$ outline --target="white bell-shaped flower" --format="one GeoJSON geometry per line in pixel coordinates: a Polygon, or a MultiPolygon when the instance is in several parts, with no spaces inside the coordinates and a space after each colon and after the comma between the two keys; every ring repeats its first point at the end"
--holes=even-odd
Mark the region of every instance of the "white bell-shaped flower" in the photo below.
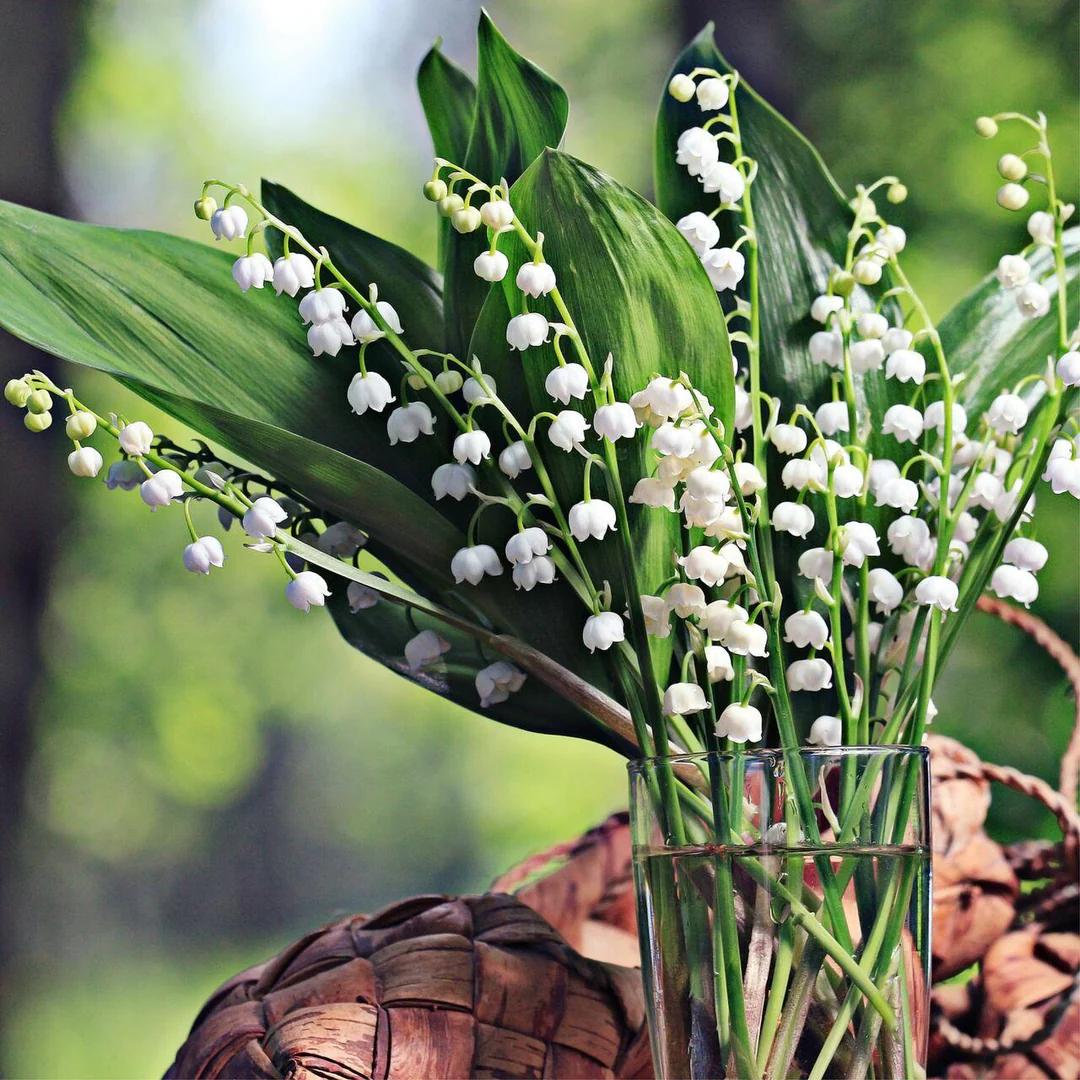
{"type": "Polygon", "coordinates": [[[497,397],[497,384],[495,379],[491,374],[481,373],[466,379],[462,385],[462,393],[465,400],[469,405],[487,404],[497,397]]]}
{"type": "Polygon", "coordinates": [[[699,106],[702,111],[716,111],[722,109],[727,104],[729,97],[729,88],[727,82],[719,78],[711,77],[702,80],[697,84],[696,95],[699,106]]]}
{"type": "Polygon", "coordinates": [[[1027,607],[1038,597],[1038,583],[1034,573],[1012,565],[1001,565],[994,570],[989,587],[999,598],[1015,600],[1027,607]]]}
{"type": "Polygon", "coordinates": [[[677,139],[676,160],[677,164],[685,166],[691,176],[700,176],[719,159],[719,149],[715,137],[702,127],[696,127],[683,131],[677,139]]]}
{"type": "Polygon", "coordinates": [[[644,617],[646,633],[659,638],[667,638],[670,634],[671,629],[670,618],[670,611],[665,597],[650,595],[640,595],[640,602],[642,613],[644,617]]]}
{"type": "Polygon", "coordinates": [[[979,472],[973,479],[969,496],[969,501],[972,505],[992,510],[1005,491],[1004,485],[998,477],[988,472],[979,472]]]}
{"type": "Polygon", "coordinates": [[[1043,480],[1050,483],[1051,489],[1055,494],[1069,493],[1076,497],[1080,498],[1080,458],[1073,458],[1063,455],[1056,457],[1052,455],[1042,476],[1043,480]]]}
{"type": "Polygon", "coordinates": [[[547,319],[541,314],[536,312],[532,312],[513,316],[509,321],[506,332],[506,340],[512,349],[521,350],[542,345],[548,340],[549,326],[547,319]]]}
{"type": "Polygon", "coordinates": [[[678,682],[667,687],[663,696],[662,711],[666,716],[685,715],[693,714],[705,710],[708,706],[705,694],[702,688],[695,683],[685,682],[678,682]]]}
{"type": "Polygon", "coordinates": [[[1004,393],[997,396],[991,403],[986,414],[986,418],[991,427],[1000,434],[1017,434],[1027,422],[1029,417],[1029,408],[1022,398],[1012,393],[1004,393]]]}
{"type": "Polygon", "coordinates": [[[1046,547],[1036,540],[1020,537],[1016,537],[1008,542],[1003,552],[1003,561],[1016,567],[1033,573],[1042,570],[1048,561],[1048,552],[1046,547]]]}
{"type": "Polygon", "coordinates": [[[902,510],[906,513],[911,513],[915,508],[919,499],[919,490],[917,484],[907,478],[896,477],[880,485],[876,493],[876,505],[893,507],[902,510]]]}
{"type": "Polygon", "coordinates": [[[582,637],[584,645],[592,652],[598,650],[605,651],[609,649],[615,644],[625,640],[625,627],[622,619],[616,612],[606,611],[591,616],[587,619],[583,629],[582,637]]]}
{"type": "Polygon", "coordinates": [[[312,288],[314,284],[314,264],[306,254],[299,252],[292,252],[275,260],[272,269],[272,283],[278,297],[284,292],[291,297],[295,297],[300,288],[312,288]]]}
{"type": "Polygon", "coordinates": [[[995,274],[1002,287],[1006,289],[1018,288],[1030,279],[1030,265],[1021,255],[1007,254],[1000,258],[995,274]]]}
{"type": "Polygon", "coordinates": [[[911,382],[921,384],[925,376],[925,358],[919,353],[910,349],[898,349],[889,354],[885,366],[886,378],[894,378],[903,383],[911,382]]]}
{"type": "Polygon", "coordinates": [[[491,454],[491,440],[485,431],[478,429],[461,433],[456,436],[453,445],[453,454],[456,461],[460,464],[470,463],[474,465],[478,465],[491,454]]]}
{"type": "Polygon", "coordinates": [[[75,449],[69,453],[67,458],[68,466],[72,474],[78,477],[93,478],[97,476],[104,464],[102,456],[94,447],[84,446],[75,449]]]}
{"type": "Polygon", "coordinates": [[[882,278],[882,264],[881,259],[873,254],[868,254],[857,259],[854,263],[851,270],[852,277],[860,284],[867,286],[876,285],[882,278]]]}
{"type": "Polygon", "coordinates": [[[363,415],[369,409],[376,412],[382,412],[389,403],[395,400],[390,384],[380,373],[372,371],[366,373],[358,372],[353,376],[347,391],[347,399],[355,415],[363,415]]]}
{"type": "Polygon", "coordinates": [[[686,489],[688,494],[695,499],[705,500],[723,504],[731,495],[731,482],[726,473],[721,470],[702,467],[697,467],[690,472],[686,478],[686,489]]]}
{"type": "Polygon", "coordinates": [[[727,162],[717,161],[703,171],[701,177],[704,193],[716,193],[721,205],[730,205],[738,202],[744,194],[746,185],[745,179],[739,169],[727,162]]]}
{"type": "Polygon", "coordinates": [[[744,656],[748,655],[763,658],[768,656],[767,639],[767,633],[764,627],[756,623],[741,621],[731,622],[721,641],[731,653],[744,656]]]}
{"type": "Polygon", "coordinates": [[[131,457],[138,457],[146,455],[152,448],[154,433],[148,425],[141,421],[136,421],[125,425],[119,430],[118,441],[122,450],[131,457]]]}
{"type": "Polygon", "coordinates": [[[902,584],[890,571],[884,568],[875,568],[870,570],[867,576],[867,587],[869,599],[875,604],[877,613],[886,615],[890,614],[902,602],[904,591],[902,584]]]}
{"type": "Polygon", "coordinates": [[[526,680],[526,675],[513,665],[505,661],[498,661],[477,672],[474,682],[480,701],[481,708],[487,708],[507,701],[511,693],[519,691],[526,680]]]}
{"type": "Polygon", "coordinates": [[[723,710],[717,720],[714,733],[719,738],[726,738],[738,743],[761,741],[763,728],[763,717],[755,706],[732,703],[723,710]]]}
{"type": "Polygon", "coordinates": [[[828,715],[821,715],[813,722],[807,740],[808,744],[823,747],[841,746],[843,740],[842,723],[839,717],[828,715]]]}
{"type": "Polygon", "coordinates": [[[438,633],[432,630],[424,630],[417,634],[407,642],[404,648],[404,655],[409,671],[415,675],[426,667],[440,661],[442,656],[450,650],[450,643],[438,633]]]}
{"type": "Polygon", "coordinates": [[[703,616],[706,611],[706,601],[704,593],[700,586],[685,582],[675,582],[667,591],[666,598],[669,609],[679,617],[685,619],[695,616],[703,616]]]}
{"type": "Polygon", "coordinates": [[[871,312],[859,316],[856,321],[856,329],[861,337],[869,340],[882,338],[889,328],[888,321],[884,315],[876,312],[871,312]]]}
{"type": "Polygon", "coordinates": [[[480,206],[480,215],[482,223],[488,228],[498,231],[503,230],[512,225],[514,218],[514,212],[510,203],[504,199],[492,199],[480,206]]]}
{"type": "Polygon", "coordinates": [[[863,473],[855,464],[845,463],[834,467],[832,479],[832,485],[835,496],[839,498],[850,498],[862,494],[865,482],[865,477],[863,473]]]}
{"type": "Polygon", "coordinates": [[[299,573],[287,584],[285,589],[286,597],[292,606],[298,610],[306,612],[313,606],[321,607],[325,605],[326,598],[331,595],[327,582],[320,574],[309,570],[304,570],[299,573]]]}
{"type": "Polygon", "coordinates": [[[885,353],[880,340],[872,339],[850,343],[849,355],[852,371],[856,374],[863,374],[881,369],[885,360],[885,353]]]}
{"type": "Polygon", "coordinates": [[[745,259],[741,252],[729,247],[708,249],[701,257],[701,261],[706,271],[713,288],[718,292],[734,289],[743,279],[745,272],[745,259]]]}
{"type": "MultiPolygon", "coordinates": [[[[374,319],[366,309],[360,309],[354,316],[351,323],[351,329],[356,341],[363,343],[371,342],[383,337],[385,332],[377,325],[374,319]]],[[[400,334],[404,331],[401,321],[396,311],[390,303],[385,301],[378,301],[375,305],[376,310],[391,331],[396,334],[400,334]]]]}
{"type": "Polygon", "coordinates": [[[242,526],[247,535],[256,540],[270,539],[276,535],[278,525],[287,519],[288,515],[284,508],[274,499],[266,496],[256,499],[243,516],[242,526]]]}
{"type": "Polygon", "coordinates": [[[707,632],[710,638],[717,641],[723,640],[731,626],[737,622],[748,622],[749,615],[746,609],[737,604],[730,603],[726,600],[719,600],[709,603],[702,617],[707,632]]]}
{"type": "Polygon", "coordinates": [[[361,611],[373,608],[379,604],[380,600],[379,592],[359,582],[350,582],[347,588],[347,599],[351,614],[355,614],[361,611]]]}
{"type": "Polygon", "coordinates": [[[143,500],[152,510],[169,505],[182,495],[184,489],[181,477],[175,472],[169,469],[163,469],[144,481],[140,484],[140,493],[143,500]]]}
{"type": "Polygon", "coordinates": [[[191,572],[209,575],[212,567],[223,567],[225,557],[221,542],[214,536],[205,536],[197,539],[183,548],[182,560],[184,567],[191,572]]]}
{"type": "Polygon", "coordinates": [[[828,330],[823,330],[813,333],[809,340],[808,347],[810,358],[816,363],[824,364],[835,369],[843,368],[843,337],[839,332],[828,330]]]}
{"type": "Polygon", "coordinates": [[[1064,354],[1058,359],[1055,370],[1058,378],[1062,380],[1065,387],[1074,387],[1080,385],[1080,351],[1071,350],[1064,354]]]}
{"type": "Polygon", "coordinates": [[[535,556],[545,555],[548,551],[550,546],[547,534],[542,528],[534,526],[524,528],[510,537],[505,546],[506,559],[513,565],[527,563],[535,556]]]}
{"type": "Polygon", "coordinates": [[[545,391],[555,400],[565,405],[569,404],[572,399],[582,400],[587,396],[589,389],[589,377],[585,368],[580,363],[570,363],[556,367],[549,372],[545,379],[545,391]]]}
{"type": "Polygon", "coordinates": [[[1044,317],[1050,310],[1050,295],[1047,289],[1039,283],[1034,281],[1029,281],[1016,291],[1016,301],[1019,312],[1025,319],[1034,319],[1044,317]]]}
{"type": "Polygon", "coordinates": [[[888,224],[878,229],[875,238],[876,245],[895,255],[900,253],[905,247],[907,238],[905,230],[897,225],[888,224]]]}
{"type": "Polygon", "coordinates": [[[533,558],[528,562],[516,564],[512,570],[512,580],[516,588],[530,591],[537,585],[552,584],[556,576],[556,567],[554,562],[549,556],[540,555],[533,558]]]}
{"type": "Polygon", "coordinates": [[[457,584],[466,582],[477,586],[485,575],[493,577],[500,576],[504,570],[494,548],[486,543],[460,548],[451,559],[451,572],[457,584]]]}
{"type": "Polygon", "coordinates": [[[895,352],[909,349],[914,339],[914,335],[909,331],[900,327],[892,327],[880,339],[887,356],[895,352]]]}
{"type": "Polygon", "coordinates": [[[815,413],[815,422],[824,434],[830,436],[839,432],[847,432],[849,428],[849,419],[847,403],[843,401],[830,401],[819,406],[815,413]]]}
{"type": "Polygon", "coordinates": [[[872,525],[866,522],[851,521],[839,528],[839,542],[841,547],[843,563],[848,566],[858,567],[862,565],[866,558],[880,554],[879,539],[872,525]]]}
{"type": "Polygon", "coordinates": [[[315,358],[324,354],[336,356],[344,345],[351,345],[355,343],[348,323],[343,319],[332,319],[325,322],[313,323],[307,332],[307,342],[315,358]]]}
{"type": "Polygon", "coordinates": [[[844,301],[841,296],[822,294],[815,298],[810,309],[811,319],[828,326],[834,315],[843,309],[844,301]]]}
{"type": "Polygon", "coordinates": [[[795,660],[788,667],[786,673],[789,692],[815,692],[830,688],[832,684],[832,667],[828,661],[820,658],[795,660]]]}
{"type": "Polygon", "coordinates": [[[900,476],[900,467],[894,462],[885,458],[872,460],[869,468],[868,485],[868,490],[875,495],[885,483],[900,476]]]}
{"type": "Polygon", "coordinates": [[[820,579],[828,583],[832,578],[834,562],[834,556],[832,552],[822,547],[816,547],[805,550],[798,558],[798,566],[800,575],[810,580],[820,579]]]}
{"type": "Polygon", "coordinates": [[[1056,242],[1055,231],[1055,222],[1052,214],[1045,211],[1036,211],[1030,215],[1027,224],[1027,230],[1033,241],[1039,246],[1053,247],[1056,242]]]}
{"type": "Polygon", "coordinates": [[[125,491],[131,491],[140,486],[145,476],[137,462],[132,460],[124,460],[111,463],[106,476],[106,485],[109,490],[114,490],[118,488],[125,491]]]}
{"type": "Polygon", "coordinates": [[[638,420],[634,410],[627,402],[616,402],[598,407],[593,415],[593,428],[598,436],[614,442],[622,438],[632,438],[638,428],[642,427],[642,422],[638,420]]]}
{"type": "Polygon", "coordinates": [[[692,428],[677,425],[667,420],[654,430],[650,443],[651,448],[661,455],[670,455],[677,458],[687,458],[695,451],[697,440],[697,434],[692,428]]]}
{"type": "Polygon", "coordinates": [[[678,231],[685,237],[699,257],[716,245],[720,236],[720,230],[715,221],[706,214],[700,211],[695,211],[679,219],[676,225],[678,231]]]}
{"type": "Polygon", "coordinates": [[[573,410],[561,410],[548,428],[548,435],[552,444],[562,450],[569,452],[582,443],[590,426],[582,414],[573,410]]]}
{"type": "Polygon", "coordinates": [[[772,425],[767,437],[779,453],[786,455],[801,454],[807,446],[807,435],[801,428],[794,424],[779,423],[772,425]]]}
{"type": "Polygon", "coordinates": [[[522,265],[518,270],[515,281],[517,288],[527,295],[535,298],[550,293],[556,286],[556,276],[552,267],[547,262],[529,262],[522,265]]]}
{"type": "Polygon", "coordinates": [[[311,291],[301,299],[298,310],[304,324],[312,323],[317,324],[343,318],[346,308],[346,300],[341,290],[331,287],[311,291]]]}
{"type": "Polygon", "coordinates": [[[242,207],[234,203],[228,206],[220,208],[213,213],[210,220],[210,226],[216,240],[224,239],[233,240],[245,234],[248,226],[248,216],[242,207]]]}
{"type": "Polygon", "coordinates": [[[925,578],[916,586],[915,597],[918,604],[936,608],[943,611],[957,611],[956,605],[958,597],[958,586],[947,577],[932,575],[925,578]]]}
{"type": "Polygon", "coordinates": [[[815,523],[815,517],[811,508],[803,504],[789,501],[777,503],[772,513],[772,524],[777,531],[787,533],[796,537],[803,538],[811,532],[815,523]]]}
{"type": "Polygon", "coordinates": [[[628,501],[633,504],[638,504],[656,508],[660,508],[675,512],[675,497],[674,486],[657,477],[643,477],[637,481],[628,501]]]}
{"type": "Polygon", "coordinates": [[[781,473],[781,480],[786,488],[799,491],[810,490],[819,491],[824,490],[826,478],[826,471],[817,461],[810,459],[794,458],[785,463],[781,473]]]}
{"type": "Polygon", "coordinates": [[[750,497],[759,492],[764,490],[766,486],[766,481],[757,466],[750,462],[737,462],[734,466],[735,481],[738,485],[741,494],[745,497],[750,497]]]}
{"type": "Polygon", "coordinates": [[[711,684],[722,681],[732,681],[734,677],[734,669],[732,660],[729,653],[722,645],[707,645],[704,649],[704,655],[708,679],[711,684]]]}
{"type": "Polygon", "coordinates": [[[973,541],[978,532],[979,526],[979,520],[968,511],[964,511],[957,517],[954,529],[954,535],[956,539],[968,544],[973,541]]]}
{"type": "Polygon", "coordinates": [[[527,445],[522,441],[518,440],[510,444],[501,451],[498,458],[498,467],[502,473],[512,479],[516,478],[522,472],[532,468],[532,462],[527,445]]]}
{"type": "Polygon", "coordinates": [[[661,376],[655,376],[644,389],[633,394],[629,402],[640,420],[654,427],[667,420],[673,420],[693,408],[694,399],[688,388],[680,382],[661,376]]]}
{"type": "MultiPolygon", "coordinates": [[[[925,429],[936,429],[939,435],[944,435],[945,419],[944,401],[938,400],[932,402],[926,407],[923,417],[925,429]]],[[[957,439],[965,431],[968,419],[965,409],[958,402],[954,402],[952,410],[952,430],[953,438],[957,439]]]]}
{"type": "Polygon", "coordinates": [[[390,444],[395,445],[399,442],[412,443],[422,434],[433,435],[435,419],[428,405],[418,401],[392,410],[387,422],[387,430],[390,444]]]}
{"type": "Polygon", "coordinates": [[[714,587],[723,582],[727,574],[729,563],[717,550],[707,545],[698,545],[677,560],[689,579],[703,582],[707,586],[714,587]]]}
{"type": "Polygon", "coordinates": [[[883,434],[894,436],[901,443],[915,443],[921,438],[924,428],[924,416],[919,410],[908,405],[898,404],[890,407],[886,410],[883,420],[881,429],[883,434]]]}
{"type": "Polygon", "coordinates": [[[823,617],[816,611],[795,612],[787,618],[784,625],[785,633],[784,640],[800,648],[813,647],[816,651],[824,648],[829,636],[829,628],[823,617]]]}
{"type": "Polygon", "coordinates": [[[473,268],[476,275],[483,280],[490,282],[502,281],[508,271],[509,265],[507,256],[500,251],[496,250],[492,252],[486,251],[478,255],[473,262],[473,268]]]}
{"type": "Polygon", "coordinates": [[[468,464],[445,463],[436,468],[432,476],[432,488],[436,501],[448,496],[456,501],[460,501],[470,494],[470,489],[475,483],[475,472],[468,464]]]}
{"type": "Polygon", "coordinates": [[[262,289],[265,284],[273,281],[274,273],[273,267],[266,255],[257,252],[250,255],[242,256],[235,261],[232,270],[232,277],[244,293],[250,288],[262,289]]]}
{"type": "Polygon", "coordinates": [[[366,545],[367,539],[363,532],[353,525],[344,521],[339,521],[327,527],[319,536],[314,545],[321,551],[336,558],[352,559],[357,552],[366,545]]]}
{"type": "Polygon", "coordinates": [[[608,531],[614,531],[616,527],[616,512],[611,503],[601,499],[592,499],[576,503],[569,509],[568,522],[571,533],[577,541],[583,541],[590,538],[602,539],[608,531]]]}

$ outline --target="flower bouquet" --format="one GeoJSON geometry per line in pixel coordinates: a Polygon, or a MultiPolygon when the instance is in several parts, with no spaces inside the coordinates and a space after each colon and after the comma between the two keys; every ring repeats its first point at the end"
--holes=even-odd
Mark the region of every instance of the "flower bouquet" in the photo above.
{"type": "Polygon", "coordinates": [[[891,176],[842,195],[812,147],[742,81],[704,30],[676,61],[657,114],[655,205],[560,148],[569,104],[559,84],[519,55],[483,16],[476,83],[433,48],[417,78],[437,157],[422,192],[438,213],[439,273],[397,246],[324,213],[277,184],[208,179],[194,205],[221,246],[66,222],[8,204],[0,205],[0,325],[67,360],[103,370],[213,443],[180,446],[33,371],[7,383],[6,396],[40,432],[63,410],[71,472],[139,493],[151,510],[181,504],[186,569],[210,575],[226,558],[209,522],[240,523],[250,550],[273,556],[295,608],[327,607],[348,643],[422,685],[506,724],[599,741],[628,757],[643,958],[656,1066],[661,1076],[919,1076],[925,1062],[929,900],[925,735],[936,681],[983,592],[1030,604],[1048,551],[1035,538],[1034,487],[1080,496],[1077,409],[1078,233],[1056,188],[1046,117],[1009,114],[978,119],[977,134],[1005,142],[998,201],[1006,211],[1027,210],[1029,239],[936,326],[903,269],[907,236],[887,216],[908,190],[891,176]]]}

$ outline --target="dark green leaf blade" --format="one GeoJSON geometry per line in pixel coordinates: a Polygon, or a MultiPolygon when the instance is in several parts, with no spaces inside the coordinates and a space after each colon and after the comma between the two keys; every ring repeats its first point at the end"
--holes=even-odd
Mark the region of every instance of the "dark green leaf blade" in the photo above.
{"type": "MultiPolygon", "coordinates": [[[[515,52],[484,11],[478,27],[478,71],[475,114],[464,162],[456,162],[487,183],[495,183],[504,178],[512,184],[546,147],[560,144],[569,111],[566,92],[547,74],[515,52]]],[[[475,236],[460,236],[452,231],[448,235],[444,253],[444,298],[448,349],[460,355],[467,345],[474,326],[490,286],[475,275],[471,266],[478,253],[475,236]]]]}
{"type": "Polygon", "coordinates": [[[463,163],[467,151],[475,107],[476,87],[468,74],[443,54],[440,41],[435,44],[425,56],[417,72],[417,87],[432,139],[435,155],[463,163]]]}

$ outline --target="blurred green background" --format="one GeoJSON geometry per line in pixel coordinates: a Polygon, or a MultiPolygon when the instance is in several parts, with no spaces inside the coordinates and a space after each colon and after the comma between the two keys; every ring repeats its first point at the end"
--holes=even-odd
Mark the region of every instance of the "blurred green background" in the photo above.
{"type": "MultiPolygon", "coordinates": [[[[624,802],[622,762],[589,745],[506,730],[433,698],[346,649],[322,612],[303,617],[283,603],[277,574],[229,536],[227,572],[196,581],[180,567],[183,523],[167,514],[150,516],[136,497],[74,480],[63,466],[61,435],[31,439],[5,415],[0,431],[2,537],[0,852],[0,1074],[16,1077],[127,1077],[163,1072],[203,999],[222,979],[341,912],[370,909],[413,892],[478,890],[514,860],[585,829],[624,802]]],[[[189,207],[206,175],[282,181],[316,204],[432,258],[434,223],[418,193],[431,153],[411,78],[433,38],[468,68],[478,6],[469,0],[94,0],[3,0],[0,4],[0,195],[90,220],[204,235],[189,207]]],[[[910,231],[912,275],[938,315],[1023,238],[1023,220],[994,206],[996,156],[1013,145],[974,138],[970,121],[983,111],[1044,109],[1051,117],[1065,197],[1077,196],[1077,7],[1074,0],[997,0],[945,5],[936,0],[777,0],[758,2],[495,0],[488,8],[513,43],[560,78],[572,96],[569,148],[648,193],[653,114],[667,68],[681,43],[712,17],[722,51],[816,142],[843,187],[895,171],[912,191],[894,217],[910,231]]],[[[1056,667],[1014,631],[979,615],[938,696],[938,730],[959,736],[988,758],[1054,779],[1074,708],[1056,667]]],[[[1035,610],[1075,644],[1077,636],[1077,503],[1040,494],[1039,533],[1054,551],[1035,610]]],[[[992,826],[1000,839],[1050,832],[1053,824],[1022,798],[996,793],[992,826]]],[[[102,410],[131,404],[112,383],[79,373],[77,387],[102,410]]],[[[6,337],[0,344],[3,379],[41,361],[6,337]]],[[[157,429],[184,438],[176,424],[147,415],[157,429]]]]}

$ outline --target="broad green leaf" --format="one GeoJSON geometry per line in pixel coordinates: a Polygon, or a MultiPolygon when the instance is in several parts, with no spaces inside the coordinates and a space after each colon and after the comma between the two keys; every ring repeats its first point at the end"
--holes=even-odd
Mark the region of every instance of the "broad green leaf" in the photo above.
{"type": "MultiPolygon", "coordinates": [[[[550,76],[515,52],[484,11],[478,27],[478,69],[475,110],[465,160],[457,162],[486,183],[495,183],[504,178],[512,184],[547,146],[558,146],[565,128],[569,105],[565,92],[550,76]]],[[[444,297],[448,349],[460,355],[467,345],[474,326],[490,286],[476,276],[471,266],[478,252],[477,235],[460,236],[450,231],[444,254],[444,297]]]]}
{"type": "MultiPolygon", "coordinates": [[[[992,273],[949,311],[939,324],[939,332],[952,376],[965,375],[957,394],[972,420],[985,411],[994,397],[1027,375],[1042,373],[1049,356],[1056,361],[1058,353],[1057,282],[1045,282],[1053,291],[1051,312],[1039,319],[1029,320],[1020,315],[1016,305],[1015,292],[1003,289],[992,273]]],[[[1073,228],[1064,235],[1069,326],[1074,326],[1080,303],[1080,228],[1073,228]]],[[[1040,279],[1054,270],[1050,249],[1040,248],[1030,258],[1032,279],[1040,279]]]]}
{"type": "MultiPolygon", "coordinates": [[[[705,271],[677,230],[648,202],[592,167],[564,153],[548,149],[513,186],[511,199],[530,232],[543,231],[545,256],[556,271],[560,291],[595,367],[600,371],[609,352],[613,357],[614,387],[618,400],[625,401],[657,372],[677,377],[682,370],[709,396],[721,420],[730,427],[733,401],[731,352],[723,316],[705,271]]],[[[520,310],[521,297],[509,274],[502,289],[492,291],[469,347],[502,388],[525,425],[536,412],[559,410],[544,389],[545,378],[557,361],[551,345],[511,355],[504,339],[508,316],[520,310]]],[[[672,553],[680,544],[680,521],[674,516],[634,505],[631,509],[632,542],[640,592],[652,592],[672,571],[672,553]]],[[[541,421],[539,438],[564,507],[582,498],[582,458],[553,448],[546,440],[547,421],[541,421]]],[[[597,585],[606,580],[622,595],[616,538],[583,542],[582,550],[597,585]]],[[[625,496],[650,468],[647,435],[617,442],[620,472],[625,496]]],[[[526,259],[524,244],[514,235],[500,240],[514,267],[526,259]]],[[[555,321],[562,320],[550,298],[529,304],[555,321]]],[[[606,496],[602,470],[593,470],[592,489],[597,498],[606,496]]],[[[523,476],[529,491],[537,490],[533,473],[523,476]]],[[[590,436],[587,447],[601,452],[598,441],[590,436]]],[[[567,359],[573,359],[573,347],[566,342],[567,359]]],[[[579,406],[591,417],[591,404],[579,406]]]]}
{"type": "Polygon", "coordinates": [[[431,582],[448,583],[447,555],[460,541],[459,525],[424,500],[431,470],[442,459],[437,447],[418,443],[405,454],[387,444],[384,419],[352,416],[343,394],[355,359],[342,355],[329,364],[310,357],[294,306],[287,298],[276,299],[270,289],[241,294],[230,277],[232,254],[197,243],[153,232],[118,230],[69,222],[10,204],[0,203],[0,325],[29,343],[61,357],[109,373],[201,432],[217,436],[224,446],[361,527],[396,556],[394,570],[431,582]]]}
{"type": "MultiPolygon", "coordinates": [[[[335,264],[357,289],[366,296],[371,282],[378,283],[379,299],[389,301],[400,315],[404,329],[403,337],[412,347],[441,350],[444,338],[441,287],[437,273],[415,256],[400,247],[315,208],[283,186],[264,179],[261,186],[263,202],[271,212],[288,224],[297,227],[310,243],[328,248],[335,264]]],[[[269,229],[265,234],[270,258],[277,258],[282,252],[282,236],[277,230],[269,229]]],[[[288,297],[282,296],[282,302],[288,305],[288,297]]]]}

